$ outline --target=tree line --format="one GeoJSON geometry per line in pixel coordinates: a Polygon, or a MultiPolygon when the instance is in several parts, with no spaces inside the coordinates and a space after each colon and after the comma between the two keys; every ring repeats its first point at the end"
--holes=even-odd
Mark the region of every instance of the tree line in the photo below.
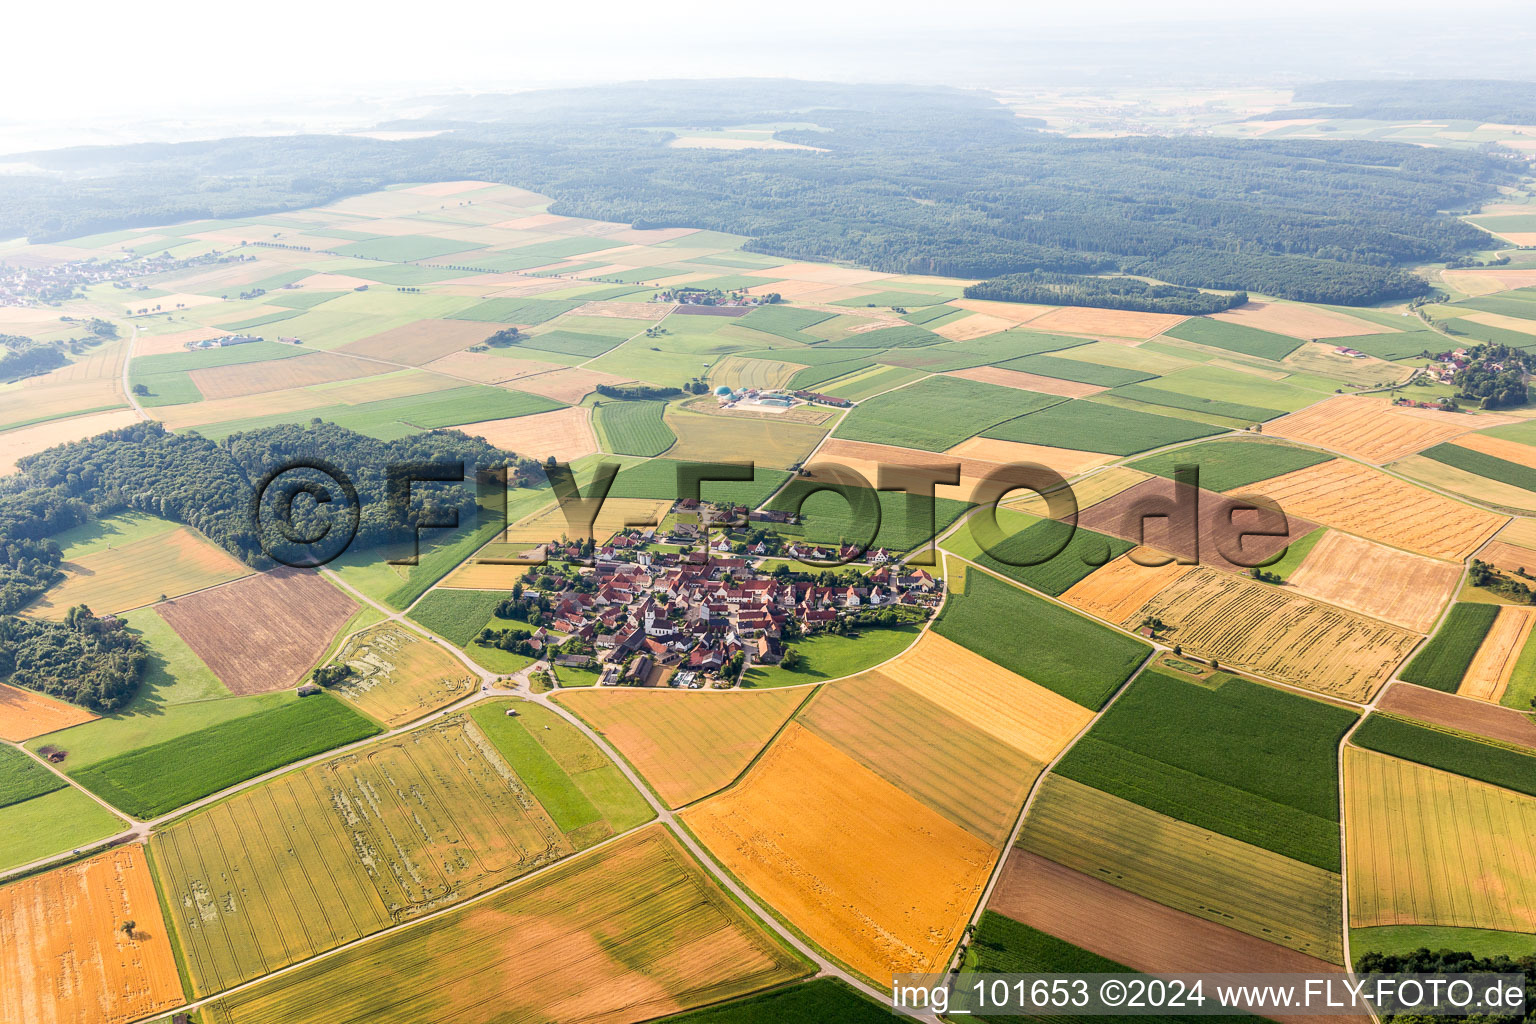
{"type": "Polygon", "coordinates": [[[1248,302],[1248,293],[1240,291],[1231,295],[1204,292],[1194,288],[1150,283],[1134,278],[1108,278],[1034,272],[989,279],[967,287],[963,294],[968,298],[1054,305],[1063,304],[1135,311],[1191,315],[1206,315],[1232,309],[1248,302]]]}

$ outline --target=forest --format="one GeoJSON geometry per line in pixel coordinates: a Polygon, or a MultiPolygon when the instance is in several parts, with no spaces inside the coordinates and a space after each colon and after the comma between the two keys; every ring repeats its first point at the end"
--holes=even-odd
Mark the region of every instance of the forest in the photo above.
{"type": "MultiPolygon", "coordinates": [[[[277,520],[252,516],[258,485],[276,469],[295,467],[281,477],[278,495],[326,483],[305,464],[329,465],[345,474],[357,492],[355,548],[364,549],[408,539],[414,526],[439,522],[453,508],[469,523],[476,512],[471,489],[457,484],[414,483],[403,520],[400,501],[391,499],[391,467],[462,461],[469,467],[490,468],[505,465],[513,483],[542,485],[545,479],[538,462],[513,456],[456,431],[438,429],[388,443],[318,420],[309,424],[287,424],[232,434],[218,443],[192,433],[169,433],[158,423],[137,424],[20,459],[18,472],[0,484],[0,614],[18,611],[60,578],[60,550],[48,537],[95,517],[128,508],[192,526],[237,558],[262,569],[273,564],[267,552],[283,553],[283,537],[277,520]]],[[[303,498],[279,506],[292,509],[291,530],[301,537],[313,536],[339,508],[341,495],[330,505],[303,498]]]]}
{"type": "Polygon", "coordinates": [[[1158,312],[1186,315],[1208,315],[1247,304],[1249,296],[1241,291],[1231,295],[1215,294],[1179,286],[1151,284],[1135,278],[1106,278],[1034,272],[1004,276],[983,281],[964,290],[965,297],[1026,303],[1078,305],[1146,312],[1158,312]]]}
{"type": "Polygon", "coordinates": [[[349,137],[301,136],[72,149],[17,156],[45,173],[0,177],[0,233],[56,241],[96,231],[206,217],[231,217],[310,206],[401,182],[474,178],[515,184],[553,196],[552,213],[622,221],[641,227],[691,226],[745,235],[749,250],[788,258],[849,261],[883,271],[985,278],[1039,271],[1079,275],[1124,272],[1195,288],[1246,289],[1298,300],[1361,304],[1420,294],[1427,285],[1404,267],[1456,257],[1485,245],[1483,233],[1439,211],[1471,209],[1517,178],[1518,165],[1488,155],[1367,141],[1239,140],[1196,137],[1072,139],[1040,132],[979,93],[907,87],[827,86],[792,83],[651,83],[636,100],[620,86],[520,95],[517,102],[476,97],[473,120],[392,121],[391,127],[443,129],[439,136],[391,142],[349,137]],[[769,122],[815,122],[776,135],[812,150],[702,150],[670,147],[681,125],[769,122]]]}
{"type": "Polygon", "coordinates": [[[136,691],[149,656],[138,636],[125,630],[120,621],[110,617],[97,618],[84,604],[70,608],[64,623],[9,616],[0,617],[0,678],[8,677],[11,683],[75,703],[101,715],[125,707],[136,691]]]}
{"type": "Polygon", "coordinates": [[[1331,105],[1302,111],[1292,108],[1273,111],[1258,119],[1275,120],[1310,117],[1407,121],[1432,119],[1523,124],[1536,123],[1536,82],[1467,79],[1424,79],[1403,81],[1334,81],[1304,84],[1294,89],[1293,102],[1331,105]]]}

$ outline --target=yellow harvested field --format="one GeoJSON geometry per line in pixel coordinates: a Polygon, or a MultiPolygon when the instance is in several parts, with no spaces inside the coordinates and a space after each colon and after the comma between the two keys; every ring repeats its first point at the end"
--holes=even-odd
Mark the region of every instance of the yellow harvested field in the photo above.
{"type": "MultiPolygon", "coordinates": [[[[1071,488],[1079,511],[1085,510],[1120,493],[1150,478],[1150,474],[1124,466],[1115,466],[1091,473],[1071,483],[1071,488]]],[[[1020,497],[1006,499],[1003,504],[1012,509],[1043,517],[1047,515],[1048,508],[1046,500],[1031,492],[1021,490],[1020,497]]]]}
{"type": "Polygon", "coordinates": [[[458,428],[468,435],[479,437],[505,451],[543,461],[552,456],[559,462],[569,462],[599,450],[589,419],[587,409],[574,406],[553,411],[505,419],[475,422],[458,428]]]}
{"type": "Polygon", "coordinates": [[[77,369],[79,363],[52,373],[0,388],[0,424],[19,424],[101,410],[128,406],[117,379],[93,379],[61,380],[53,374],[77,369]],[[56,382],[44,385],[36,383],[51,378],[56,382]]]}
{"type": "Polygon", "coordinates": [[[1287,582],[1299,592],[1329,603],[1427,634],[1460,585],[1463,566],[1402,551],[1332,529],[1320,540],[1287,582]]]}
{"type": "Polygon", "coordinates": [[[1380,387],[1388,383],[1401,384],[1414,374],[1412,367],[1399,363],[1392,363],[1370,356],[1350,356],[1342,354],[1334,343],[1324,342],[1302,344],[1279,363],[1296,373],[1315,374],[1362,387],[1380,387]]]}
{"type": "Polygon", "coordinates": [[[304,967],[280,979],[218,999],[204,1014],[209,1024],[307,1024],[318,1021],[418,1024],[425,1021],[574,1022],[617,1024],[650,1020],[782,984],[811,973],[810,966],[763,931],[705,874],[669,831],[654,826],[431,922],[304,967]]]}
{"type": "Polygon", "coordinates": [[[1493,292],[1536,286],[1536,269],[1483,269],[1450,271],[1442,272],[1445,279],[1460,290],[1476,295],[1489,294],[1493,292]]]}
{"type": "Polygon", "coordinates": [[[1420,451],[1490,424],[1470,415],[1446,413],[1442,420],[1405,415],[1396,411],[1387,399],[1339,396],[1265,424],[1266,433],[1345,453],[1369,462],[1384,464],[1420,451]]]}
{"type": "Polygon", "coordinates": [[[1117,624],[1130,621],[1135,614],[1165,588],[1192,572],[1197,567],[1170,561],[1164,565],[1140,564],[1157,562],[1167,556],[1147,548],[1135,548],[1098,569],[1068,589],[1062,596],[1062,600],[1094,616],[1117,624]]]}
{"type": "Polygon", "coordinates": [[[1175,581],[1120,623],[1130,629],[1149,615],[1165,623],[1165,642],[1180,644],[1191,653],[1324,694],[1362,702],[1377,690],[1421,639],[1418,634],[1241,576],[1201,565],[1175,581]]]}
{"type": "Polygon", "coordinates": [[[992,316],[1008,322],[1013,326],[1030,321],[1058,308],[1054,306],[1005,302],[1007,301],[962,298],[947,303],[957,308],[992,316]]]}
{"type": "Polygon", "coordinates": [[[1113,456],[1018,442],[978,437],[967,439],[943,453],[960,458],[1000,464],[1005,463],[1028,462],[1044,465],[1067,479],[1114,460],[1113,456]]]}
{"type": "Polygon", "coordinates": [[[229,333],[211,328],[202,327],[163,335],[150,335],[141,333],[134,345],[134,357],[161,354],[178,354],[187,352],[187,343],[220,337],[229,333]]]}
{"type": "Polygon", "coordinates": [[[97,614],[120,612],[158,602],[162,596],[173,598],[250,575],[254,570],[211,543],[189,527],[182,527],[92,553],[61,564],[66,577],[23,611],[28,616],[62,620],[70,607],[84,602],[97,614]]]}
{"type": "Polygon", "coordinates": [[[1016,325],[1018,321],[983,313],[974,313],[969,316],[959,318],[936,328],[933,333],[952,341],[965,341],[983,337],[1006,330],[1016,325]]]}
{"type": "Polygon", "coordinates": [[[986,476],[998,469],[998,463],[964,456],[953,450],[941,454],[874,443],[831,438],[821,445],[807,465],[807,479],[818,479],[818,472],[826,476],[825,466],[832,465],[854,470],[863,476],[873,487],[877,482],[880,467],[942,467],[960,465],[960,481],[958,485],[940,484],[935,489],[935,496],[940,499],[972,501],[976,490],[986,476]]]}
{"type": "Polygon", "coordinates": [[[493,556],[474,556],[463,563],[437,584],[439,588],[479,590],[509,590],[527,573],[528,565],[506,564],[493,560],[493,556]]]}
{"type": "Polygon", "coordinates": [[[496,325],[470,321],[425,319],[350,342],[338,348],[339,352],[419,366],[483,341],[498,329],[496,325]]]}
{"type": "Polygon", "coordinates": [[[1510,520],[1506,517],[1457,502],[1346,459],[1337,459],[1240,488],[1241,492],[1264,495],[1277,502],[1287,514],[1342,529],[1396,547],[1450,561],[1462,561],[1510,520]]]}
{"type": "Polygon", "coordinates": [[[1210,318],[1308,340],[1386,333],[1396,333],[1394,329],[1361,319],[1308,305],[1285,302],[1251,302],[1236,309],[1215,314],[1210,318]]]}
{"type": "Polygon", "coordinates": [[[894,276],[887,273],[816,263],[791,263],[776,267],[741,271],[747,276],[766,277],[828,285],[849,286],[883,280],[894,276]]]}
{"type": "MultiPolygon", "coordinates": [[[[671,500],[659,499],[610,498],[605,500],[592,524],[591,534],[598,543],[604,543],[616,533],[630,525],[658,524],[672,505],[671,500]]],[[[508,544],[536,545],[560,539],[564,535],[575,541],[586,537],[568,518],[557,503],[509,526],[501,538],[508,544]]]]}
{"type": "Polygon", "coordinates": [[[1536,609],[1517,606],[1505,606],[1500,608],[1493,625],[1477,651],[1457,691],[1458,695],[1497,704],[1501,702],[1517,661],[1536,622],[1536,609]]]}
{"type": "Polygon", "coordinates": [[[555,699],[578,715],[599,732],[637,769],[670,808],[692,803],[731,784],[805,700],[806,690],[795,688],[719,692],[619,688],[562,690],[555,699]]]}
{"type": "Polygon", "coordinates": [[[1089,397],[1109,390],[1105,387],[1080,383],[997,367],[977,367],[968,369],[949,371],[949,376],[1047,394],[1076,398],[1089,397]]]}
{"type": "Polygon", "coordinates": [[[999,850],[1006,845],[1028,791],[1044,767],[1044,762],[988,734],[949,709],[925,697],[885,672],[874,670],[824,685],[795,721],[941,815],[999,850]]]}
{"type": "Polygon", "coordinates": [[[176,430],[256,416],[316,409],[336,401],[334,397],[319,392],[299,388],[288,391],[267,393],[257,397],[249,396],[155,408],[155,417],[171,430],[176,430]]]}
{"type": "Polygon", "coordinates": [[[315,352],[293,357],[253,363],[193,369],[189,375],[206,400],[218,400],[375,375],[390,368],[377,362],[329,352],[315,352]]]}
{"type": "Polygon", "coordinates": [[[19,459],[58,445],[83,439],[139,422],[141,418],[130,409],[119,409],[71,418],[49,421],[0,433],[0,477],[14,472],[19,459]]]}
{"type": "Polygon", "coordinates": [[[1536,798],[1394,757],[1350,746],[1344,750],[1344,798],[1351,926],[1432,925],[1485,928],[1519,932],[1536,932],[1536,825],[1536,798]]]}
{"type": "Polygon", "coordinates": [[[1485,454],[1532,468],[1536,468],[1536,446],[1478,433],[1471,433],[1456,439],[1455,444],[1485,454]]]}
{"type": "Polygon", "coordinates": [[[1517,518],[1510,521],[1496,536],[1498,541],[1519,547],[1536,550],[1536,518],[1517,518]]]}
{"type": "Polygon", "coordinates": [[[1334,963],[1342,962],[1340,877],[1331,872],[1165,815],[1059,775],[1048,776],[1033,802],[1017,845],[1094,878],[1109,880],[1119,887],[1172,908],[1334,963]]]}
{"type": "Polygon", "coordinates": [[[912,648],[876,671],[955,714],[977,728],[1042,763],[1051,761],[1092,718],[1093,713],[1072,701],[998,665],[930,630],[912,648]]]}
{"type": "Polygon", "coordinates": [[[603,317],[635,320],[658,321],[664,318],[677,307],[669,303],[664,303],[613,301],[591,301],[571,311],[571,316],[603,317]]]}
{"type": "Polygon", "coordinates": [[[833,956],[884,987],[897,972],[942,970],[957,943],[984,888],[997,851],[802,727],[793,723],[739,784],[683,812],[688,827],[735,876],[833,956]]]}
{"type": "Polygon", "coordinates": [[[1031,328],[1071,334],[1104,335],[1121,338],[1146,339],[1154,337],[1183,322],[1187,317],[1180,315],[1082,307],[1064,306],[1029,321],[1031,328]]]}
{"type": "Polygon", "coordinates": [[[538,395],[574,405],[601,384],[619,385],[629,383],[628,379],[601,371],[571,367],[514,379],[516,385],[510,389],[538,395]]]}
{"type": "Polygon", "coordinates": [[[422,369],[487,384],[495,384],[534,375],[564,369],[563,364],[509,358],[484,352],[461,351],[450,354],[426,364],[422,369]]]}
{"type": "Polygon", "coordinates": [[[477,191],[487,188],[491,183],[475,180],[465,180],[461,181],[437,182],[413,186],[399,191],[420,195],[436,197],[455,195],[468,191],[477,191]]]}
{"type": "MultiPolygon", "coordinates": [[[[749,456],[759,466],[784,468],[803,461],[827,434],[827,427],[769,415],[744,417],[686,412],[669,405],[663,412],[664,421],[677,437],[677,442],[665,453],[667,459],[681,461],[733,461],[749,456]]],[[[819,450],[816,458],[819,462],[823,456],[819,450]]]]}
{"type": "MultiPolygon", "coordinates": [[[[1536,320],[1527,319],[1489,312],[1465,313],[1462,318],[1479,324],[1530,335],[1536,335],[1536,320]]],[[[1531,238],[1536,238],[1536,234],[1532,234],[1531,238]]]]}
{"type": "Polygon", "coordinates": [[[81,707],[63,702],[32,691],[0,682],[0,739],[18,744],[33,737],[96,719],[96,715],[81,707]]]}
{"type": "Polygon", "coordinates": [[[1508,573],[1518,573],[1536,570],[1536,551],[1529,547],[1519,546],[1496,539],[1491,541],[1476,553],[1476,558],[1508,573]]]}
{"type": "Polygon", "coordinates": [[[31,1024],[119,1024],[173,1009],[184,1001],[168,931],[141,844],[132,844],[0,887],[0,1020],[31,1024]],[[130,933],[123,925],[131,920],[135,925],[130,933]]]}
{"type": "Polygon", "coordinates": [[[1474,500],[1506,510],[1528,513],[1536,510],[1536,492],[1452,466],[1435,459],[1416,455],[1397,461],[1391,468],[1403,476],[1437,489],[1465,496],[1474,500]]]}
{"type": "Polygon", "coordinates": [[[351,676],[331,690],[392,729],[473,693],[479,678],[438,644],[394,621],[371,627],[347,639],[332,661],[350,667],[351,676]]]}

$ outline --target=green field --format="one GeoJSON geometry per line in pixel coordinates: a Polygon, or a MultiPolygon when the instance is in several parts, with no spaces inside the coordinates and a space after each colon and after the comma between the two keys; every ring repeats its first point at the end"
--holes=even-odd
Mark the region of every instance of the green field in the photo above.
{"type": "Polygon", "coordinates": [[[1436,445],[1418,454],[1441,463],[1498,482],[1530,491],[1536,491],[1536,469],[1447,442],[1436,445]]]}
{"type": "Polygon", "coordinates": [[[755,665],[744,673],[742,685],[761,688],[803,684],[848,676],[872,667],[894,657],[913,643],[920,632],[917,626],[908,625],[897,628],[867,628],[856,636],[842,636],[830,633],[818,633],[785,644],[798,651],[803,660],[795,670],[789,670],[777,665],[755,665]]]}
{"type": "Polygon", "coordinates": [[[901,367],[882,367],[877,364],[872,367],[861,368],[866,372],[857,372],[829,382],[818,390],[824,393],[854,401],[858,401],[901,386],[924,376],[924,371],[901,367]]]}
{"type": "Polygon", "coordinates": [[[805,333],[808,328],[832,318],[833,314],[778,305],[759,306],[738,322],[743,326],[791,340],[809,342],[815,342],[816,338],[805,333]]]}
{"type": "Polygon", "coordinates": [[[583,304],[581,300],[568,300],[525,298],[494,298],[485,301],[451,315],[451,319],[469,320],[496,323],[512,323],[530,326],[546,322],[572,310],[583,304]]]}
{"type": "Polygon", "coordinates": [[[907,325],[849,334],[844,337],[823,344],[823,348],[884,350],[888,349],[917,348],[941,343],[944,339],[940,336],[917,325],[907,325]]]}
{"type": "MultiPolygon", "coordinates": [[[[856,358],[832,361],[818,361],[794,373],[788,381],[788,386],[791,390],[814,389],[825,382],[841,378],[878,365],[868,358],[856,358]]],[[[798,363],[806,361],[799,350],[790,350],[782,354],[785,360],[798,363]]],[[[829,350],[827,354],[837,354],[845,350],[829,350]]]]}
{"type": "Polygon", "coordinates": [[[1003,362],[999,365],[1004,368],[1065,380],[1106,387],[1115,387],[1152,379],[1157,375],[1118,367],[1100,365],[1082,360],[1041,354],[1027,356],[1003,362]]]}
{"type": "Polygon", "coordinates": [[[1098,568],[1135,547],[1131,542],[1053,520],[1038,519],[1018,530],[1013,524],[1026,518],[1003,509],[998,518],[999,528],[1008,533],[988,551],[981,550],[982,538],[964,526],[944,541],[945,548],[1011,579],[1052,596],[1059,596],[1098,568]]]}
{"type": "Polygon", "coordinates": [[[1091,709],[1098,710],[1152,651],[1141,640],[1115,631],[977,570],[967,572],[964,592],[950,592],[933,630],[1003,667],[1091,709]]]}
{"type": "Polygon", "coordinates": [[[484,247],[483,243],[468,242],[427,235],[399,235],[381,237],[337,247],[333,251],[339,255],[400,263],[404,263],[459,253],[484,247]]]}
{"type": "Polygon", "coordinates": [[[839,979],[828,976],[699,1010],[660,1019],[661,1024],[834,1024],[886,1024],[903,1019],[881,1005],[870,1000],[839,979]]]}
{"type": "Polygon", "coordinates": [[[1387,714],[1377,713],[1371,715],[1351,737],[1351,742],[1358,746],[1526,794],[1536,796],[1536,755],[1440,729],[1421,725],[1387,714]]]}
{"type": "Polygon", "coordinates": [[[246,364],[295,357],[305,354],[306,349],[298,346],[265,341],[186,352],[141,356],[133,358],[131,378],[214,367],[246,364]]]}
{"type": "Polygon", "coordinates": [[[142,820],[155,817],[233,785],[297,760],[377,734],[382,729],[327,693],[298,700],[223,723],[172,740],[127,753],[69,772],[72,778],[113,805],[142,820]]]}
{"type": "Polygon", "coordinates": [[[1059,397],[950,377],[930,377],[909,386],[877,396],[856,406],[836,428],[835,437],[934,451],[945,450],[1005,420],[1061,403],[1059,397]]]}
{"type": "Polygon", "coordinates": [[[466,647],[487,624],[494,614],[496,605],[509,595],[501,592],[451,589],[437,589],[429,592],[410,609],[408,617],[460,647],[466,647]]]}
{"type": "Polygon", "coordinates": [[[1462,602],[1455,604],[1439,630],[1402,670],[1400,677],[1405,681],[1447,692],[1455,692],[1498,614],[1498,605],[1462,602]]]}
{"type": "Polygon", "coordinates": [[[676,443],[676,435],[662,419],[666,404],[660,401],[623,401],[601,400],[593,408],[593,426],[602,449],[618,454],[647,457],[658,456],[676,443]]]}
{"type": "Polygon", "coordinates": [[[115,834],[126,827],[126,823],[99,805],[86,794],[72,787],[66,787],[31,799],[0,808],[0,871],[74,849],[115,834]]]}
{"type": "Polygon", "coordinates": [[[1389,333],[1333,338],[1329,340],[1329,344],[1354,349],[1374,357],[1390,361],[1412,359],[1419,356],[1425,351],[1433,353],[1445,351],[1454,346],[1446,336],[1436,331],[1424,329],[1389,333]]]}
{"type": "Polygon", "coordinates": [[[1504,706],[1528,713],[1536,708],[1536,636],[1528,637],[1518,656],[1507,687],[1501,701],[1504,706]]]}
{"type": "Polygon", "coordinates": [[[1199,486],[1213,492],[1225,492],[1328,461],[1333,455],[1278,443],[1240,439],[1203,442],[1131,462],[1131,467],[1172,480],[1175,467],[1181,465],[1196,465],[1200,470],[1199,486]]]}
{"type": "MultiPolygon", "coordinates": [[[[678,468],[689,464],[667,459],[653,459],[623,468],[615,478],[608,495],[613,498],[640,498],[677,500],[679,496],[678,468]]],[[[787,472],[756,466],[751,481],[704,481],[700,486],[702,499],[709,502],[732,502],[752,507],[759,505],[791,475],[787,472]]],[[[595,459],[577,471],[577,478],[585,495],[599,460],[595,459]]],[[[742,458],[749,458],[751,453],[743,453],[742,458]]]]}
{"type": "Polygon", "coordinates": [[[1148,405],[1203,413],[1235,420],[1264,422],[1282,415],[1282,411],[1189,395],[1157,388],[1132,384],[1116,388],[1111,394],[1148,405]]]}
{"type": "Polygon", "coordinates": [[[941,372],[984,365],[994,365],[1004,361],[1034,354],[1059,351],[1090,344],[1085,339],[1019,330],[1001,332],[968,341],[946,343],[920,349],[896,350],[879,358],[884,363],[941,372]]]}
{"type": "Polygon", "coordinates": [[[961,316],[970,315],[968,311],[945,305],[935,305],[920,309],[914,309],[910,312],[901,316],[903,320],[916,325],[927,325],[937,323],[950,322],[949,318],[959,319],[961,316]]]}
{"type": "Polygon", "coordinates": [[[382,440],[396,440],[427,430],[532,414],[564,408],[563,404],[540,396],[486,385],[473,385],[353,405],[330,405],[293,413],[278,413],[197,427],[197,432],[216,441],[234,433],[321,416],[327,421],[382,440]]]}
{"type": "Polygon", "coordinates": [[[930,503],[905,492],[872,490],[839,486],[818,491],[816,482],[796,478],[767,505],[774,510],[797,510],[802,519],[800,526],[776,528],[787,539],[802,539],[810,544],[868,543],[871,550],[883,548],[895,552],[906,552],[923,544],[953,523],[970,506],[954,499],[936,498],[930,503]],[[873,529],[876,504],[879,511],[878,529],[873,529]],[[934,526],[927,525],[930,510],[934,526]],[[803,495],[805,500],[795,508],[803,495]]]}
{"type": "Polygon", "coordinates": [[[1202,345],[1278,361],[1303,344],[1299,339],[1258,329],[1196,316],[1165,332],[1168,336],[1202,345]]]}
{"type": "Polygon", "coordinates": [[[523,338],[516,344],[525,349],[533,349],[585,357],[596,357],[624,342],[624,336],[614,336],[559,329],[523,338]]]}
{"type": "Polygon", "coordinates": [[[655,813],[617,767],[572,722],[543,706],[518,699],[498,699],[474,705],[470,715],[563,831],[568,833],[598,822],[606,822],[613,835],[626,832],[653,819],[655,813]],[[507,716],[508,709],[518,711],[517,716],[507,716]]]}
{"type": "Polygon", "coordinates": [[[63,788],[67,783],[26,753],[7,745],[0,745],[0,809],[63,788]]]}
{"type": "Polygon", "coordinates": [[[1124,456],[1171,444],[1223,433],[1223,428],[1147,413],[1118,408],[1086,400],[1073,400],[1009,420],[982,432],[984,437],[1124,456]]]}
{"type": "Polygon", "coordinates": [[[1057,766],[1062,775],[1159,812],[1327,870],[1340,870],[1337,745],[1356,717],[1354,712],[1220,673],[1197,684],[1156,668],[1144,672],[1057,766]]]}
{"type": "Polygon", "coordinates": [[[1471,953],[1478,958],[1488,958],[1504,955],[1512,958],[1536,955],[1536,935],[1499,930],[1446,926],[1416,925],[1398,925],[1350,929],[1351,952],[1357,963],[1365,953],[1408,954],[1424,947],[1433,952],[1444,950],[1471,953]]]}

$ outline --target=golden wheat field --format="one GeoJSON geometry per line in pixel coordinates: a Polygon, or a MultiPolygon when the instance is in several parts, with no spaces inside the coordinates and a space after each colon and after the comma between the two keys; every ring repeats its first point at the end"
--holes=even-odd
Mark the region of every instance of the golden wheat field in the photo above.
{"type": "Polygon", "coordinates": [[[694,802],[726,786],[737,777],[805,700],[805,691],[798,689],[691,693],[683,691],[615,688],[562,691],[556,699],[598,730],[636,768],[668,806],[677,807],[694,802]]]}
{"type": "Polygon", "coordinates": [[[1241,492],[1265,495],[1290,514],[1354,533],[1382,543],[1448,561],[1461,562],[1506,523],[1509,518],[1446,498],[1362,465],[1340,458],[1241,488],[1241,492]]]}
{"type": "Polygon", "coordinates": [[[1385,464],[1491,424],[1468,415],[1444,413],[1437,417],[1409,415],[1395,410],[1388,400],[1367,397],[1340,396],[1318,403],[1265,424],[1265,433],[1344,453],[1372,463],[1385,464]]]}
{"type": "Polygon", "coordinates": [[[119,612],[197,591],[249,575],[253,571],[189,527],[179,528],[82,556],[62,564],[66,577],[25,610],[25,614],[60,620],[73,605],[88,604],[97,614],[119,612]]]}
{"type": "Polygon", "coordinates": [[[1427,634],[1461,583],[1462,566],[1410,553],[1337,531],[1328,531],[1289,578],[1289,584],[1304,595],[1427,634]]]}
{"type": "Polygon", "coordinates": [[[39,693],[0,682],[0,739],[18,743],[39,735],[94,720],[97,716],[81,707],[51,698],[39,693]]]}
{"type": "Polygon", "coordinates": [[[1485,928],[1521,932],[1536,932],[1536,850],[1530,839],[1536,832],[1536,798],[1372,751],[1347,746],[1344,753],[1344,801],[1349,880],[1350,923],[1352,927],[1419,924],[1485,928]]]}
{"type": "Polygon", "coordinates": [[[168,928],[164,921],[142,845],[132,843],[85,860],[23,879],[0,890],[0,1020],[45,1024],[117,1024],[169,1010],[184,1001],[168,928]]]}
{"type": "Polygon", "coordinates": [[[1501,701],[1510,682],[1517,662],[1536,623],[1536,609],[1516,606],[1505,606],[1500,608],[1493,625],[1480,645],[1457,690],[1458,695],[1486,701],[1497,704],[1501,701]]]}
{"type": "Polygon", "coordinates": [[[833,956],[882,986],[889,984],[892,973],[939,970],[949,957],[984,886],[996,854],[993,848],[799,725],[792,724],[739,784],[682,812],[686,824],[736,877],[833,956]]]}
{"type": "Polygon", "coordinates": [[[396,727],[473,693],[478,677],[436,643],[396,622],[375,625],[345,640],[333,663],[349,667],[350,676],[331,691],[388,726],[396,727]]]}
{"type": "Polygon", "coordinates": [[[1141,609],[1161,591],[1193,572],[1196,566],[1165,560],[1166,556],[1149,548],[1138,547],[1111,561],[1075,584],[1062,595],[1062,600],[1092,615],[1117,624],[1131,621],[1141,609]]]}

